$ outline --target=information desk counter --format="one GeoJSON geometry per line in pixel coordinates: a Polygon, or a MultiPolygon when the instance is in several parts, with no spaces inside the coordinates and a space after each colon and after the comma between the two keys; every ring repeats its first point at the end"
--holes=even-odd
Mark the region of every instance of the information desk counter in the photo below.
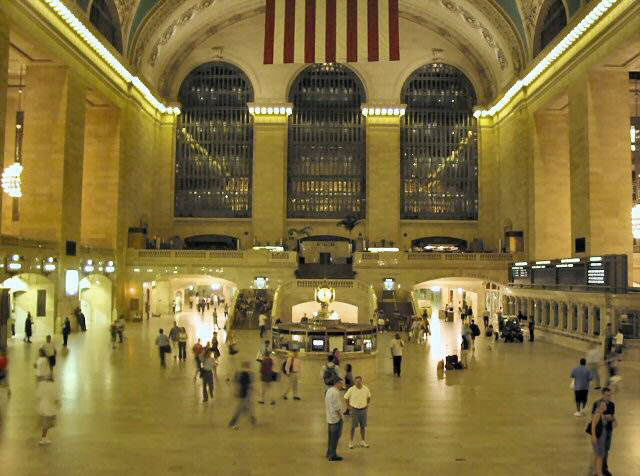
{"type": "Polygon", "coordinates": [[[300,355],[325,355],[335,348],[351,357],[375,355],[377,348],[377,331],[376,326],[360,324],[348,324],[333,320],[322,320],[305,323],[277,324],[272,329],[272,347],[274,351],[281,353],[296,349],[300,351],[300,355]]]}

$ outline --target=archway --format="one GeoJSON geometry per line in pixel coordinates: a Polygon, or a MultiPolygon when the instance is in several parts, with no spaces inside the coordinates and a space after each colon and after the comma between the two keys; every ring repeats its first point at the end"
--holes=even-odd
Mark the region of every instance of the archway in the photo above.
{"type": "Polygon", "coordinates": [[[16,338],[23,338],[25,321],[28,313],[33,317],[33,339],[40,339],[49,334],[54,334],[55,312],[55,284],[48,278],[42,275],[30,273],[23,273],[7,279],[2,283],[3,287],[9,289],[12,316],[15,320],[16,338]]]}
{"type": "Polygon", "coordinates": [[[100,274],[91,274],[81,279],[79,283],[79,292],[80,308],[85,317],[86,325],[88,329],[94,328],[105,328],[112,322],[112,284],[109,278],[100,274]]]}

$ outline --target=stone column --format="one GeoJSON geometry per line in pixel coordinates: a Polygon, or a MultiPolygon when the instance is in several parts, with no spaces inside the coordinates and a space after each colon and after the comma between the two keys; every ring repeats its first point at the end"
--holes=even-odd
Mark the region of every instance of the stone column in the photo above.
{"type": "Polygon", "coordinates": [[[572,248],[571,239],[569,141],[568,113],[544,111],[535,114],[535,132],[533,170],[533,199],[530,238],[534,254],[531,259],[565,258],[571,255],[572,248]]]}
{"type": "Polygon", "coordinates": [[[572,246],[575,255],[575,239],[586,238],[585,255],[611,254],[627,254],[631,263],[632,255],[631,219],[631,162],[629,158],[629,111],[627,105],[629,101],[629,83],[627,71],[596,70],[573,82],[569,90],[570,128],[571,216],[572,246]]]}
{"type": "Polygon", "coordinates": [[[587,331],[585,328],[585,308],[583,304],[579,304],[577,305],[578,333],[584,335],[585,335],[587,331]]]}
{"type": "MultiPolygon", "coordinates": [[[[8,19],[4,13],[0,13],[0,151],[4,152],[5,148],[5,137],[6,123],[12,119],[7,116],[8,73],[9,53],[9,30],[8,19]]],[[[0,210],[2,210],[2,202],[4,199],[4,194],[0,189],[0,210]]],[[[0,232],[1,230],[2,221],[0,218],[0,232]]]]}
{"type": "Polygon", "coordinates": [[[400,115],[390,116],[373,115],[369,114],[366,119],[367,173],[366,177],[367,185],[367,208],[366,215],[367,239],[371,242],[379,242],[384,239],[387,243],[393,242],[395,246],[399,246],[400,212],[401,201],[400,194],[400,115]]]}
{"type": "Polygon", "coordinates": [[[254,116],[254,128],[253,137],[254,145],[253,168],[252,207],[252,224],[254,240],[265,243],[275,244],[286,237],[285,224],[287,213],[287,164],[288,142],[288,114],[255,114],[254,116]]]}
{"type": "Polygon", "coordinates": [[[81,228],[82,188],[86,99],[86,87],[67,67],[42,65],[30,65],[26,75],[24,99],[25,121],[23,166],[23,195],[21,199],[20,236],[24,238],[56,242],[59,248],[57,301],[55,306],[54,327],[58,333],[62,317],[69,315],[79,303],[78,295],[67,296],[65,290],[65,275],[67,269],[77,270],[79,266],[78,258],[71,253],[67,255],[67,242],[79,249],[81,228]]]}

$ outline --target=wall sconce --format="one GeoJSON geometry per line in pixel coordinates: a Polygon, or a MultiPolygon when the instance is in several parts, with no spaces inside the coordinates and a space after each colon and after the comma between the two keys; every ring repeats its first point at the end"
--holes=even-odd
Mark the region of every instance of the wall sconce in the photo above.
{"type": "Polygon", "coordinates": [[[90,259],[86,261],[83,267],[83,272],[89,274],[94,272],[95,268],[94,263],[93,265],[93,260],[90,259]]]}
{"type": "Polygon", "coordinates": [[[46,274],[50,273],[56,270],[57,266],[57,263],[55,258],[50,256],[45,261],[42,267],[43,272],[46,274]]]}
{"type": "Polygon", "coordinates": [[[16,273],[21,271],[23,268],[23,257],[17,254],[13,254],[9,259],[7,263],[7,268],[8,272],[12,273],[16,273]]]}

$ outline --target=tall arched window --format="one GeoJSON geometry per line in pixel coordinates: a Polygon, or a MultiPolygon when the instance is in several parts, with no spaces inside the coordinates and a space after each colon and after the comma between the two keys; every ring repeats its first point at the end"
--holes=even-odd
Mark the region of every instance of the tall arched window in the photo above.
{"type": "Polygon", "coordinates": [[[318,64],[307,67],[296,79],[288,96],[293,105],[293,114],[289,117],[288,187],[288,216],[292,218],[343,218],[350,215],[364,218],[366,193],[365,184],[365,132],[360,108],[365,99],[364,87],[359,79],[348,67],[338,64],[318,64]]]}
{"type": "Polygon", "coordinates": [[[114,47],[117,50],[122,54],[122,43],[120,27],[117,12],[112,2],[108,4],[107,0],[93,0],[90,12],[90,21],[114,47]]]}
{"type": "Polygon", "coordinates": [[[405,83],[402,94],[402,100],[407,106],[401,129],[401,216],[405,219],[426,219],[471,220],[477,219],[478,208],[476,120],[473,116],[473,108],[476,102],[476,94],[470,81],[462,72],[453,66],[442,64],[430,64],[417,69],[405,83]]]}
{"type": "Polygon", "coordinates": [[[541,9],[536,30],[535,50],[535,56],[549,44],[554,40],[554,39],[567,24],[567,13],[564,4],[562,0],[548,0],[541,9]]]}
{"type": "Polygon", "coordinates": [[[212,62],[200,66],[191,72],[182,84],[179,93],[182,113],[179,117],[177,128],[175,181],[175,217],[251,217],[251,185],[253,146],[253,127],[246,103],[253,101],[253,89],[246,75],[236,67],[222,62],[212,62]]]}

